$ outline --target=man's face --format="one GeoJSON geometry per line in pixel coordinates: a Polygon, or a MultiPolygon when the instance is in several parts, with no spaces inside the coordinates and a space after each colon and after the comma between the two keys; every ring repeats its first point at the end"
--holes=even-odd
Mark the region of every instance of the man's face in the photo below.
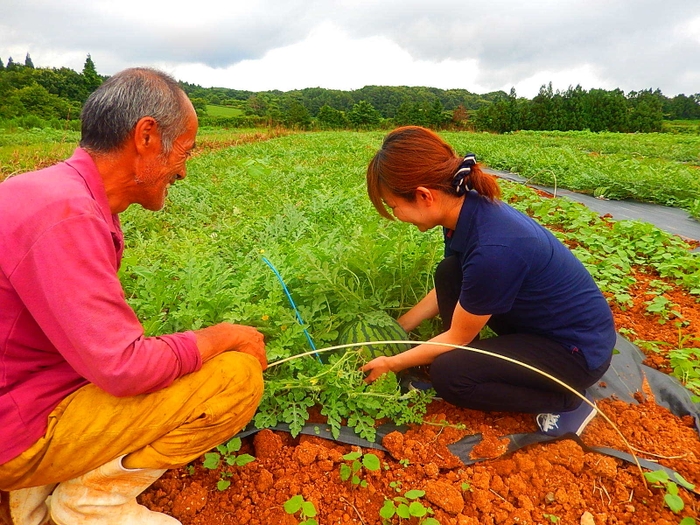
{"type": "Polygon", "coordinates": [[[186,131],[174,140],[172,148],[168,155],[163,154],[162,149],[158,152],[154,152],[144,159],[137,170],[136,178],[138,183],[136,201],[146,209],[154,211],[163,209],[169,186],[177,180],[185,179],[186,173],[186,162],[194,146],[198,125],[196,114],[192,111],[189,116],[186,131]]]}

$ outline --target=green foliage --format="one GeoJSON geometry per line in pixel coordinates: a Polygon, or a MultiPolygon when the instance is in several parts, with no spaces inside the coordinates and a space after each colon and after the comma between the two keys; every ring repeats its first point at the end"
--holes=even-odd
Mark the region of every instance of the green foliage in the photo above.
{"type": "Polygon", "coordinates": [[[364,468],[370,471],[376,471],[380,469],[380,462],[378,457],[371,453],[363,454],[359,451],[355,451],[350,453],[343,455],[343,459],[349,463],[340,464],[339,472],[341,480],[344,481],[350,480],[353,486],[367,487],[367,482],[360,475],[360,471],[364,468]]]}
{"type": "MultiPolygon", "coordinates": [[[[281,272],[317,349],[333,345],[341,328],[359,315],[374,312],[397,318],[433,288],[433,270],[442,257],[442,239],[439,230],[423,234],[404,224],[380,220],[365,195],[365,166],[382,141],[382,133],[325,132],[291,135],[259,143],[242,145],[191,159],[186,182],[173,186],[165,210],[156,214],[132,207],[121,216],[128,245],[120,274],[126,295],[150,335],[197,328],[224,320],[257,327],[264,335],[270,363],[311,350],[280,285],[261,257],[266,256],[281,272]]],[[[356,350],[330,357],[327,365],[310,356],[292,360],[265,371],[266,390],[254,422],[260,428],[287,422],[295,436],[301,431],[311,407],[318,404],[337,438],[343,421],[363,437],[375,439],[375,419],[386,418],[400,424],[421,421],[430,397],[416,391],[404,395],[393,373],[368,386],[358,369],[362,362],[356,350]]],[[[700,259],[679,239],[648,224],[631,221],[611,222],[567,199],[543,199],[524,185],[503,183],[505,200],[553,228],[564,242],[575,243],[574,251],[604,290],[624,307],[633,278],[630,268],[641,265],[689,290],[700,290],[700,259]]],[[[483,139],[481,134],[444,134],[459,149],[491,152],[495,140],[511,141],[512,135],[483,139]]],[[[410,337],[424,339],[436,334],[440,327],[428,324],[410,337]]],[[[568,134],[557,137],[539,134],[544,144],[570,140],[568,134]]],[[[684,147],[668,149],[667,155],[681,155],[684,147]]],[[[590,133],[574,138],[592,142],[590,133]]]]}
{"type": "Polygon", "coordinates": [[[103,78],[97,73],[95,65],[89,53],[86,58],[82,72],[82,74],[87,91],[90,93],[99,87],[103,81],[103,78]]]}
{"type": "Polygon", "coordinates": [[[381,120],[381,114],[376,110],[372,104],[364,100],[360,100],[357,104],[354,105],[347,115],[348,121],[357,129],[375,129],[381,120]]]}
{"type": "MultiPolygon", "coordinates": [[[[670,100],[657,90],[632,91],[626,95],[619,89],[608,91],[600,89],[585,90],[580,86],[570,87],[564,92],[554,92],[551,83],[540,88],[538,95],[531,100],[517,97],[514,88],[507,97],[503,97],[476,112],[474,120],[479,130],[495,131],[500,133],[521,130],[557,130],[561,131],[578,130],[625,132],[661,132],[665,106],[670,100]]],[[[688,105],[695,104],[700,115],[700,103],[691,98],[688,105]]]]}
{"type": "MultiPolygon", "coordinates": [[[[241,438],[233,438],[226,443],[216,447],[216,452],[205,453],[203,464],[205,468],[214,470],[220,467],[222,461],[229,466],[243,466],[255,460],[254,457],[248,454],[237,454],[241,447],[241,438]]],[[[216,485],[219,490],[224,490],[230,486],[230,481],[225,478],[230,477],[230,473],[226,471],[221,471],[221,478],[216,485]]]]}
{"type": "Polygon", "coordinates": [[[349,123],[344,111],[336,109],[326,104],[320,108],[317,118],[319,124],[322,129],[342,129],[347,128],[349,123]]]}
{"type": "Polygon", "coordinates": [[[398,496],[391,499],[385,499],[384,503],[379,513],[384,523],[390,523],[390,520],[395,516],[399,517],[401,521],[417,518],[420,525],[439,525],[438,521],[428,515],[433,514],[432,508],[425,506],[418,500],[424,496],[425,492],[421,490],[409,490],[402,496],[398,496]]]}
{"type": "Polygon", "coordinates": [[[480,160],[493,169],[511,171],[538,185],[567,189],[592,194],[599,188],[606,188],[605,197],[612,199],[632,199],[688,209],[700,198],[700,179],[697,174],[700,163],[700,136],[652,134],[640,135],[578,131],[522,132],[506,135],[451,133],[442,134],[459,152],[476,151],[480,160]]]}
{"type": "Polygon", "coordinates": [[[318,525],[318,522],[314,519],[317,514],[317,511],[313,503],[307,501],[300,495],[295,495],[285,502],[283,507],[286,513],[292,515],[299,513],[300,517],[302,520],[298,525],[318,525]]]}
{"type": "Polygon", "coordinates": [[[77,120],[80,114],[81,106],[89,94],[100,85],[102,79],[96,72],[89,55],[82,75],[68,68],[36,68],[28,53],[24,65],[16,64],[10,59],[6,68],[0,70],[0,96],[4,102],[0,106],[0,118],[4,119],[29,116],[33,116],[43,120],[57,119],[70,120],[77,120]]]}
{"type": "Polygon", "coordinates": [[[676,481],[671,480],[668,474],[662,470],[659,471],[645,472],[644,476],[653,486],[651,487],[665,489],[664,502],[674,513],[678,513],[682,511],[685,505],[679,494],[678,484],[691,491],[696,487],[686,480],[679,474],[675,474],[676,481]]]}

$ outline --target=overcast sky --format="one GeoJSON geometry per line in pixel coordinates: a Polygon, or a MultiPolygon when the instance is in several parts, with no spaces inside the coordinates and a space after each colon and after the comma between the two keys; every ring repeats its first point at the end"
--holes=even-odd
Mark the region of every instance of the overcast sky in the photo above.
{"type": "Polygon", "coordinates": [[[480,93],[515,87],[519,96],[535,97],[541,85],[551,81],[556,91],[580,84],[585,89],[595,88],[633,90],[660,88],[666,96],[700,93],[700,0],[224,0],[115,0],[0,0],[0,57],[5,64],[9,56],[22,64],[28,51],[37,67],[68,67],[80,71],[89,52],[99,73],[108,75],[131,66],[153,66],[168,72],[178,79],[207,87],[217,86],[256,91],[316,87],[350,90],[369,85],[399,85],[461,88],[480,93]]]}

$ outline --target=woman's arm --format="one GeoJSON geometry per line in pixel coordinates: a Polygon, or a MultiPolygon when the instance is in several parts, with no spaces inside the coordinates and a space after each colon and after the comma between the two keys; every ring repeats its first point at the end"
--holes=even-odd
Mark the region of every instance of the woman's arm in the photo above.
{"type": "MultiPolygon", "coordinates": [[[[399,354],[389,357],[382,356],[374,359],[362,367],[361,371],[369,373],[365,381],[371,383],[387,371],[398,372],[416,366],[430,364],[439,355],[453,349],[448,346],[422,344],[399,354]]],[[[472,341],[490,318],[490,315],[474,315],[469,313],[458,303],[455,309],[452,325],[450,329],[431,339],[430,342],[445,343],[449,345],[465,345],[472,341]]]]}
{"type": "Polygon", "coordinates": [[[407,312],[397,319],[398,324],[407,332],[409,332],[416,328],[422,321],[432,318],[438,315],[439,311],[438,306],[437,297],[435,289],[432,289],[426,296],[407,312]]]}

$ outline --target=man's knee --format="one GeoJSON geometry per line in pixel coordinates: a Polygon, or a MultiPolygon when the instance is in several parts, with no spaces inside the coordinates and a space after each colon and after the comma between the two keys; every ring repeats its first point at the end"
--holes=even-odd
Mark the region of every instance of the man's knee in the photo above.
{"type": "Polygon", "coordinates": [[[258,360],[252,356],[238,352],[225,352],[205,363],[199,373],[203,373],[220,384],[221,393],[219,397],[228,401],[233,405],[250,407],[251,417],[260,402],[263,394],[264,386],[261,366],[258,360]]]}

